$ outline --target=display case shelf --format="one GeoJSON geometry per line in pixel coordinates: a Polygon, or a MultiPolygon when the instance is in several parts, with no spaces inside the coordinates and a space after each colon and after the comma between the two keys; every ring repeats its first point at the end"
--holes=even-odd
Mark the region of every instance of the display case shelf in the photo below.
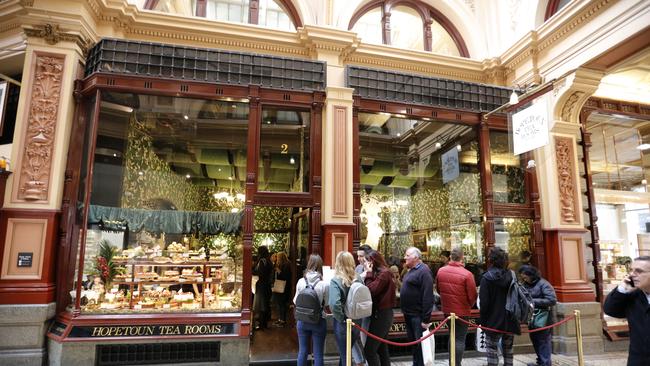
{"type": "MultiPolygon", "coordinates": [[[[232,309],[235,295],[222,293],[221,281],[228,278],[228,273],[222,273],[223,263],[205,260],[201,261],[190,261],[179,263],[160,263],[151,259],[143,260],[114,260],[114,262],[126,272],[126,277],[111,282],[104,292],[97,290],[84,291],[82,295],[87,297],[88,301],[82,311],[86,313],[109,313],[122,312],[133,313],[163,311],[191,312],[204,309],[217,310],[221,308],[232,309]],[[172,279],[154,279],[153,277],[164,277],[167,271],[174,272],[172,279]],[[147,274],[145,278],[139,277],[143,272],[147,274]],[[224,299],[230,299],[224,306],[224,299]],[[183,275],[183,271],[192,272],[183,275]],[[182,276],[191,276],[187,278],[182,276]]],[[[172,276],[168,272],[167,277],[172,276]]],[[[235,292],[235,288],[230,292],[235,292]]]]}

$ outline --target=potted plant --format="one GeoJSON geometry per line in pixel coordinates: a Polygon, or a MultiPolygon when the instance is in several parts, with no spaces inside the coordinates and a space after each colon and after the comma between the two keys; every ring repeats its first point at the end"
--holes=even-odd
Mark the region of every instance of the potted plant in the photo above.
{"type": "Polygon", "coordinates": [[[625,266],[627,272],[629,272],[632,261],[631,257],[627,256],[617,256],[615,260],[617,265],[624,266],[625,266]]]}
{"type": "Polygon", "coordinates": [[[112,282],[116,275],[125,273],[125,268],[119,266],[112,260],[119,250],[114,247],[106,240],[99,241],[99,248],[98,255],[95,257],[91,274],[99,277],[103,283],[106,290],[110,288],[112,282]]]}

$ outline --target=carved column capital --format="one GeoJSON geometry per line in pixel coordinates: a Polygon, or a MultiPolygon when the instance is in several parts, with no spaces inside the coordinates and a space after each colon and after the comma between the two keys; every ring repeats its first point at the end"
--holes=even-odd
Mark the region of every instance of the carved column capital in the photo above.
{"type": "Polygon", "coordinates": [[[28,37],[43,38],[47,44],[54,45],[62,41],[75,43],[83,54],[86,55],[93,44],[93,40],[83,37],[78,33],[67,31],[63,31],[58,24],[46,23],[42,25],[30,26],[24,26],[24,32],[28,37]]]}
{"type": "Polygon", "coordinates": [[[579,124],[579,115],[583,106],[589,98],[597,89],[604,74],[603,72],[583,68],[579,68],[575,72],[560,80],[554,83],[554,87],[553,96],[555,100],[554,107],[554,119],[576,124],[579,124]]]}

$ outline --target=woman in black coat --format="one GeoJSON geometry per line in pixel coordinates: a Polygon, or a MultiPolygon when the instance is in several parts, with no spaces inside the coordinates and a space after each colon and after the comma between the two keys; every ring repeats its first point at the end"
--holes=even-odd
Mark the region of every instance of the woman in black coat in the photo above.
{"type": "MultiPolygon", "coordinates": [[[[542,278],[538,269],[531,265],[522,265],[518,271],[521,276],[523,281],[523,285],[528,291],[532,298],[536,316],[540,316],[544,314],[548,314],[544,323],[539,325],[539,327],[547,326],[550,315],[550,308],[556,304],[557,300],[554,289],[550,283],[542,278]]],[[[537,365],[544,366],[551,366],[551,353],[552,349],[551,338],[551,329],[528,333],[537,355],[537,365]]]]}
{"type": "MultiPolygon", "coordinates": [[[[507,299],[508,290],[512,279],[512,272],[507,269],[507,253],[502,249],[498,247],[493,247],[488,255],[488,260],[491,266],[483,275],[480,282],[479,298],[480,304],[480,324],[487,327],[517,334],[521,333],[520,326],[517,322],[511,319],[506,313],[505,307],[507,299]]],[[[512,365],[513,361],[513,347],[514,335],[485,331],[486,339],[487,356],[488,366],[498,366],[498,345],[501,343],[505,365],[512,365]]]]}
{"type": "Polygon", "coordinates": [[[267,328],[267,324],[271,314],[271,307],[270,303],[271,299],[271,291],[273,279],[273,264],[271,263],[269,251],[266,246],[260,246],[258,249],[258,255],[259,259],[253,270],[253,274],[258,276],[258,280],[255,287],[255,294],[253,307],[257,320],[255,330],[259,330],[267,328]]]}

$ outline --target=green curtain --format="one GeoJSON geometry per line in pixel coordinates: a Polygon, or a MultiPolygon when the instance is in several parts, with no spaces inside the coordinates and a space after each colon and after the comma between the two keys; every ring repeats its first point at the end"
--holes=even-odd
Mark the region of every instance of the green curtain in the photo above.
{"type": "Polygon", "coordinates": [[[131,231],[139,231],[143,229],[152,232],[179,233],[188,233],[196,231],[200,231],[205,234],[236,234],[240,228],[243,212],[234,213],[218,212],[185,211],[163,210],[151,210],[111,207],[96,205],[89,205],[88,224],[110,221],[121,221],[127,223],[131,231]]]}

